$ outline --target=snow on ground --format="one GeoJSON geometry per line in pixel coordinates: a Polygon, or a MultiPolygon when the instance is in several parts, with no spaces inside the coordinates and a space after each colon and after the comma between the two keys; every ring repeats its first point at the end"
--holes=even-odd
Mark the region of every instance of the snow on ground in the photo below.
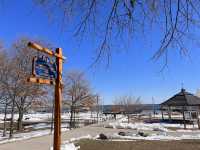
{"type": "MultiPolygon", "coordinates": [[[[80,149],[80,146],[76,147],[73,143],[69,143],[61,145],[61,150],[76,150],[80,149]]],[[[51,147],[50,150],[53,150],[53,147],[51,147]]]]}
{"type": "MultiPolygon", "coordinates": [[[[24,114],[23,119],[25,121],[29,121],[36,122],[43,121],[51,119],[52,114],[50,113],[34,113],[30,114],[24,114]]],[[[4,114],[0,114],[0,118],[1,122],[0,123],[2,123],[4,118],[4,114]]],[[[17,120],[18,118],[18,114],[14,114],[14,120],[17,120]]],[[[11,114],[7,114],[7,118],[11,118],[11,114]]]]}
{"type": "MultiPolygon", "coordinates": [[[[8,138],[8,136],[4,137],[0,136],[0,144],[11,142],[23,140],[28,139],[35,137],[38,137],[51,134],[51,131],[49,130],[40,130],[36,131],[30,131],[32,132],[21,133],[13,134],[13,138],[11,139],[8,138]]],[[[63,132],[68,130],[70,129],[64,128],[62,128],[61,131],[63,132]]],[[[0,134],[2,135],[1,131],[0,134]]]]}
{"type": "Polygon", "coordinates": [[[28,139],[35,137],[39,137],[41,136],[50,134],[50,131],[48,130],[45,130],[41,131],[34,131],[26,133],[22,133],[14,134],[12,139],[10,139],[7,137],[0,137],[0,144],[8,143],[11,142],[23,140],[28,139]]]}
{"type": "MultiPolygon", "coordinates": [[[[34,130],[38,130],[36,131],[32,131],[24,133],[20,133],[14,134],[12,139],[8,139],[8,135],[7,137],[3,137],[1,136],[3,131],[1,129],[0,132],[0,144],[3,143],[27,139],[34,137],[37,137],[50,134],[50,130],[51,124],[47,123],[43,123],[43,121],[46,121],[51,120],[52,116],[52,114],[50,113],[33,113],[29,114],[25,114],[23,118],[24,121],[29,122],[34,122],[38,124],[34,124],[25,126],[25,129],[31,128],[34,130]]],[[[87,112],[85,113],[79,113],[77,116],[81,119],[95,119],[91,117],[96,117],[96,113],[87,112]]],[[[63,113],[61,117],[63,119],[68,119],[70,118],[70,114],[68,113],[63,113]]],[[[62,131],[66,131],[68,126],[66,123],[64,123],[60,126],[62,127],[62,131]]],[[[4,114],[0,114],[0,123],[3,123],[4,114]]],[[[18,114],[15,114],[14,117],[15,120],[19,119],[18,118],[18,114]]],[[[9,114],[8,113],[7,118],[9,118],[12,116],[9,114]]],[[[107,116],[107,118],[110,118],[112,116],[107,116]]]]}
{"type": "MultiPolygon", "coordinates": [[[[30,113],[28,114],[24,114],[23,119],[24,121],[29,122],[27,121],[34,122],[45,121],[53,119],[52,118],[52,114],[50,113],[30,113]]],[[[76,114],[76,118],[77,117],[80,119],[85,119],[87,120],[96,118],[97,116],[96,112],[83,112],[76,114]]],[[[69,119],[70,117],[70,113],[62,113],[61,116],[62,119],[69,119]]],[[[111,118],[111,115],[105,116],[101,114],[99,114],[101,120],[102,119],[107,119],[111,118]]],[[[4,115],[5,114],[0,114],[0,123],[3,123],[4,115]]],[[[17,120],[18,118],[18,114],[14,114],[14,120],[17,120]]],[[[11,118],[11,115],[9,114],[7,114],[7,118],[11,118]]]]}
{"type": "Polygon", "coordinates": [[[163,134],[152,134],[145,137],[137,135],[138,134],[134,134],[131,136],[121,136],[117,134],[114,134],[112,138],[117,139],[121,139],[132,140],[130,139],[135,140],[176,140],[191,139],[200,139],[200,134],[194,135],[184,135],[184,134],[180,136],[164,135],[166,134],[161,135],[163,134]]]}
{"type": "MultiPolygon", "coordinates": [[[[176,124],[162,123],[152,123],[154,124],[158,124],[162,125],[162,126],[167,128],[171,127],[176,128],[184,129],[184,125],[182,124],[176,124]]],[[[189,124],[186,125],[187,129],[198,129],[198,125],[197,124],[191,125],[187,125],[189,124]]]]}
{"type": "Polygon", "coordinates": [[[156,131],[169,131],[168,129],[159,124],[152,124],[136,123],[122,123],[116,122],[114,123],[110,123],[107,125],[104,126],[107,128],[122,129],[126,129],[141,130],[156,131]]]}
{"type": "MultiPolygon", "coordinates": [[[[77,147],[72,143],[75,141],[77,141],[83,139],[96,139],[96,137],[93,138],[91,135],[85,135],[87,136],[83,136],[76,138],[72,138],[68,141],[63,142],[63,144],[61,146],[61,150],[76,150],[80,149],[80,146],[77,146],[77,147]]],[[[51,147],[50,150],[53,150],[53,147],[51,147]]]]}
{"type": "Polygon", "coordinates": [[[150,124],[140,122],[132,123],[127,123],[127,119],[125,117],[123,118],[117,120],[117,121],[110,123],[108,123],[110,124],[103,126],[107,128],[122,129],[127,129],[142,130],[157,131],[169,131],[169,130],[160,124],[156,123],[150,124]]]}
{"type": "MultiPolygon", "coordinates": [[[[112,140],[118,140],[116,139],[125,140],[171,140],[192,139],[200,139],[200,132],[197,132],[193,130],[183,130],[184,126],[180,124],[155,123],[147,123],[139,122],[131,123],[127,123],[127,117],[121,116],[123,115],[118,115],[118,116],[117,120],[104,125],[104,127],[110,128],[123,129],[132,129],[138,131],[147,131],[148,135],[146,137],[138,135],[135,131],[135,133],[129,133],[128,136],[121,136],[117,134],[117,133],[113,135],[108,135],[110,136],[112,140]],[[179,128],[175,131],[181,134],[168,134],[174,132],[174,131],[169,130],[168,127],[172,127],[179,128]],[[150,134],[148,131],[152,131],[150,134]]],[[[44,128],[50,128],[50,124],[44,123],[40,122],[42,123],[27,126],[25,127],[30,128],[36,129],[39,131],[30,131],[32,132],[14,134],[14,136],[12,139],[8,139],[8,137],[0,137],[0,144],[10,142],[27,139],[34,137],[37,137],[50,134],[50,131],[46,129],[44,131],[44,128]]],[[[52,115],[51,113],[35,113],[33,114],[25,114],[24,116],[24,120],[34,121],[37,122],[51,119],[52,115]]],[[[73,146],[72,142],[75,141],[79,140],[83,138],[91,139],[92,137],[89,135],[85,135],[87,136],[76,138],[72,138],[72,139],[68,141],[63,143],[63,150],[67,149],[72,150],[77,150],[77,147],[73,146]]],[[[90,112],[86,113],[81,113],[78,115],[80,118],[87,119],[91,119],[92,116],[96,116],[96,114],[92,114],[90,112]]],[[[69,117],[69,113],[64,113],[66,114],[62,114],[62,119],[68,119],[69,117]]],[[[66,126],[66,124],[62,124],[62,130],[68,130],[66,126]]],[[[187,124],[187,128],[191,128],[195,127],[196,128],[198,126],[188,125],[187,124]]],[[[103,118],[108,119],[109,119],[113,116],[103,116],[103,118]]],[[[0,119],[3,119],[3,115],[1,113],[0,115],[0,119]]],[[[18,115],[15,115],[16,120],[18,117],[18,115]]],[[[0,131],[0,135],[2,135],[2,131],[0,131]]],[[[97,138],[92,138],[95,139],[97,138]]]]}
{"type": "Polygon", "coordinates": [[[135,140],[178,140],[178,137],[171,136],[169,135],[161,135],[155,134],[149,135],[145,137],[135,134],[133,134],[128,136],[124,136],[118,135],[117,133],[113,135],[112,138],[117,139],[121,139],[132,140],[130,139],[135,140]]]}
{"type": "MultiPolygon", "coordinates": [[[[184,130],[184,125],[182,124],[178,124],[162,123],[149,123],[139,122],[131,123],[127,123],[128,121],[126,117],[122,117],[122,118],[117,120],[114,122],[112,122],[104,126],[104,127],[108,128],[123,129],[129,129],[140,130],[157,131],[163,131],[168,132],[172,130],[168,129],[169,128],[176,128],[178,132],[188,132],[192,130],[184,130]]],[[[198,129],[198,125],[196,124],[194,125],[186,125],[187,129],[198,129]]]]}
{"type": "Polygon", "coordinates": [[[96,139],[94,136],[94,138],[90,135],[85,135],[87,136],[83,136],[76,138],[72,138],[68,141],[63,142],[65,143],[77,141],[83,139],[96,139]]]}
{"type": "MultiPolygon", "coordinates": [[[[192,139],[200,139],[200,134],[199,130],[185,130],[183,129],[183,125],[177,124],[157,123],[149,123],[139,122],[131,123],[127,123],[127,118],[125,117],[122,118],[103,126],[108,128],[123,129],[132,129],[138,131],[133,133],[129,132],[126,133],[125,136],[120,135],[117,133],[111,136],[111,139],[114,140],[118,139],[125,140],[173,140],[192,139]],[[178,129],[175,132],[167,128],[169,127],[174,127],[178,129]],[[137,133],[142,132],[144,133],[144,137],[139,134],[137,133]]],[[[193,128],[193,125],[187,125],[187,128],[193,128]]]]}
{"type": "MultiPolygon", "coordinates": [[[[30,129],[31,128],[35,130],[49,129],[51,128],[51,124],[49,123],[36,123],[38,124],[28,125],[24,127],[26,129],[30,129]]],[[[68,124],[64,123],[62,123],[61,126],[61,128],[67,128],[70,126],[68,124]]]]}

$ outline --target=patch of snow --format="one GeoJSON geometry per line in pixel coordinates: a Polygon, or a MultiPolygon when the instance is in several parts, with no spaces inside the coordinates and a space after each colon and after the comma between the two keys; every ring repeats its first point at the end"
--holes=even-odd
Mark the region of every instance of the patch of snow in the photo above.
{"type": "Polygon", "coordinates": [[[186,135],[184,134],[180,136],[175,136],[164,134],[152,134],[146,137],[140,136],[136,134],[134,134],[131,136],[121,136],[117,134],[114,134],[113,137],[114,138],[125,140],[132,140],[130,139],[137,140],[161,140],[161,141],[165,140],[163,141],[168,140],[176,140],[191,139],[200,139],[200,134],[194,135],[186,135]]]}
{"type": "MultiPolygon", "coordinates": [[[[80,146],[77,146],[77,147],[71,142],[77,141],[82,139],[95,139],[99,136],[94,137],[94,138],[90,135],[85,135],[87,136],[76,137],[78,138],[72,138],[68,141],[63,142],[63,144],[61,146],[61,150],[76,150],[80,149],[80,146]]],[[[53,150],[53,148],[52,146],[50,150],[53,150]]]]}
{"type": "MultiPolygon", "coordinates": [[[[142,130],[157,131],[164,132],[168,132],[172,130],[168,129],[169,128],[173,128],[182,129],[182,131],[181,130],[177,132],[181,132],[184,131],[183,128],[184,129],[184,125],[182,124],[178,124],[162,123],[148,123],[140,122],[130,123],[126,123],[128,122],[127,117],[122,117],[121,119],[117,119],[117,120],[106,125],[104,125],[104,127],[109,128],[121,129],[125,129],[142,130]]],[[[198,125],[196,124],[194,125],[186,125],[187,127],[187,129],[194,129],[192,128],[198,129],[198,125]]],[[[189,132],[189,130],[185,130],[186,131],[184,132],[189,132]]]]}
{"type": "Polygon", "coordinates": [[[103,126],[107,128],[122,129],[127,129],[142,130],[157,131],[165,132],[169,131],[169,130],[160,124],[155,124],[139,123],[127,123],[116,122],[112,123],[108,123],[110,124],[103,126]]]}
{"type": "MultiPolygon", "coordinates": [[[[75,138],[71,138],[69,141],[71,142],[76,141],[83,139],[93,139],[91,135],[88,135],[79,137],[75,138]]],[[[68,141],[67,140],[67,142],[68,142],[68,141]]]]}
{"type": "MultiPolygon", "coordinates": [[[[23,121],[30,122],[35,122],[44,121],[51,120],[52,118],[52,114],[50,113],[30,113],[28,114],[24,114],[23,119],[23,121]]],[[[75,115],[81,119],[85,119],[88,120],[96,118],[97,114],[96,112],[82,112],[75,115]]],[[[62,113],[61,116],[62,119],[69,119],[70,117],[70,113],[66,112],[68,113],[62,113]]],[[[102,117],[98,119],[101,119],[99,120],[103,119],[107,119],[107,117],[101,113],[99,113],[99,117],[102,117]]],[[[3,123],[4,115],[5,114],[0,114],[0,122],[3,123]]],[[[17,120],[18,118],[18,114],[14,114],[14,120],[17,120]]],[[[11,118],[11,114],[7,114],[7,118],[11,118]]]]}
{"type": "MultiPolygon", "coordinates": [[[[51,131],[49,130],[37,130],[39,131],[35,131],[24,133],[20,133],[14,134],[12,139],[9,139],[7,135],[7,137],[0,137],[0,144],[8,143],[11,142],[23,140],[30,139],[30,138],[43,136],[51,134],[51,131]]],[[[64,132],[69,130],[70,129],[64,128],[62,128],[61,131],[64,132]]]]}
{"type": "MultiPolygon", "coordinates": [[[[76,147],[73,143],[69,143],[61,145],[61,150],[76,150],[80,149],[80,146],[76,147]]],[[[53,147],[51,147],[50,150],[53,150],[53,147]]]]}
{"type": "Polygon", "coordinates": [[[1,144],[12,142],[17,141],[29,139],[34,137],[38,137],[46,135],[49,135],[50,133],[50,131],[48,130],[44,130],[42,131],[35,131],[26,133],[22,133],[14,134],[12,139],[8,139],[8,137],[0,137],[0,140],[1,140],[0,143],[1,144]]]}
{"type": "Polygon", "coordinates": [[[194,130],[189,130],[180,129],[176,130],[176,132],[197,132],[194,130]]]}

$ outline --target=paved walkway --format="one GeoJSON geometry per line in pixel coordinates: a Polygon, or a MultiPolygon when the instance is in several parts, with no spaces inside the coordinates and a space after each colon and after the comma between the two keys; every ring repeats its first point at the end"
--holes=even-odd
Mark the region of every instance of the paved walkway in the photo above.
{"type": "MultiPolygon", "coordinates": [[[[45,135],[47,136],[38,137],[26,140],[18,141],[10,143],[2,144],[0,146],[0,150],[49,150],[53,143],[53,136],[51,135],[45,135]]],[[[81,128],[75,129],[63,132],[62,135],[62,141],[70,140],[72,138],[77,138],[79,137],[88,135],[95,136],[101,133],[103,133],[109,136],[120,131],[126,131],[137,132],[136,130],[118,129],[103,128],[102,125],[90,125],[92,126],[88,126],[81,128]]],[[[183,133],[179,132],[170,132],[167,134],[175,136],[183,134],[183,133]]],[[[200,132],[194,133],[196,132],[191,132],[193,133],[185,133],[186,134],[200,134],[200,132]]],[[[156,133],[155,131],[151,131],[151,132],[155,132],[156,133]]]]}
{"type": "MultiPolygon", "coordinates": [[[[45,135],[47,136],[38,137],[26,140],[19,141],[3,144],[0,145],[0,150],[50,150],[50,146],[52,146],[53,142],[53,136],[51,135],[45,135]]],[[[68,131],[66,131],[63,133],[62,134],[62,141],[70,140],[72,138],[77,138],[79,137],[88,135],[95,136],[101,133],[103,133],[107,135],[109,135],[117,132],[120,129],[112,129],[104,128],[96,126],[92,125],[94,126],[88,126],[81,128],[76,129],[68,131]]]]}

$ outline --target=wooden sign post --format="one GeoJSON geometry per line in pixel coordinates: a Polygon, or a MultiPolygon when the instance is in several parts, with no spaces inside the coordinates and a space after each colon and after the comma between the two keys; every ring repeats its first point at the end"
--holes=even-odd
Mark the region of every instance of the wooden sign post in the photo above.
{"type": "Polygon", "coordinates": [[[63,61],[65,58],[62,54],[62,50],[61,48],[57,48],[55,52],[41,46],[35,43],[30,42],[29,41],[28,46],[34,49],[47,54],[52,57],[55,57],[56,59],[56,74],[57,74],[55,79],[44,79],[40,77],[36,77],[34,76],[28,79],[29,82],[37,83],[42,84],[55,84],[55,96],[54,107],[55,105],[54,114],[54,141],[53,150],[60,150],[61,140],[61,110],[62,92],[62,65],[63,61]]]}
{"type": "Polygon", "coordinates": [[[54,107],[55,105],[54,114],[54,150],[60,150],[61,140],[61,105],[62,93],[61,89],[62,90],[62,60],[63,59],[59,58],[62,57],[62,50],[61,48],[57,48],[56,51],[57,54],[61,57],[57,57],[56,56],[57,73],[57,75],[55,87],[55,102],[54,107]]]}

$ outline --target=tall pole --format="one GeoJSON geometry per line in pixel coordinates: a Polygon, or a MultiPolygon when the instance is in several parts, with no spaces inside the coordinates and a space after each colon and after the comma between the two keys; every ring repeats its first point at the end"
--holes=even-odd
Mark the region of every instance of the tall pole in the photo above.
{"type": "Polygon", "coordinates": [[[62,50],[61,48],[57,48],[56,50],[56,54],[61,57],[56,57],[57,73],[57,75],[55,87],[55,100],[54,104],[55,102],[54,117],[54,150],[60,150],[61,140],[61,106],[62,96],[61,92],[62,88],[62,58],[61,60],[62,56],[62,50]]]}

